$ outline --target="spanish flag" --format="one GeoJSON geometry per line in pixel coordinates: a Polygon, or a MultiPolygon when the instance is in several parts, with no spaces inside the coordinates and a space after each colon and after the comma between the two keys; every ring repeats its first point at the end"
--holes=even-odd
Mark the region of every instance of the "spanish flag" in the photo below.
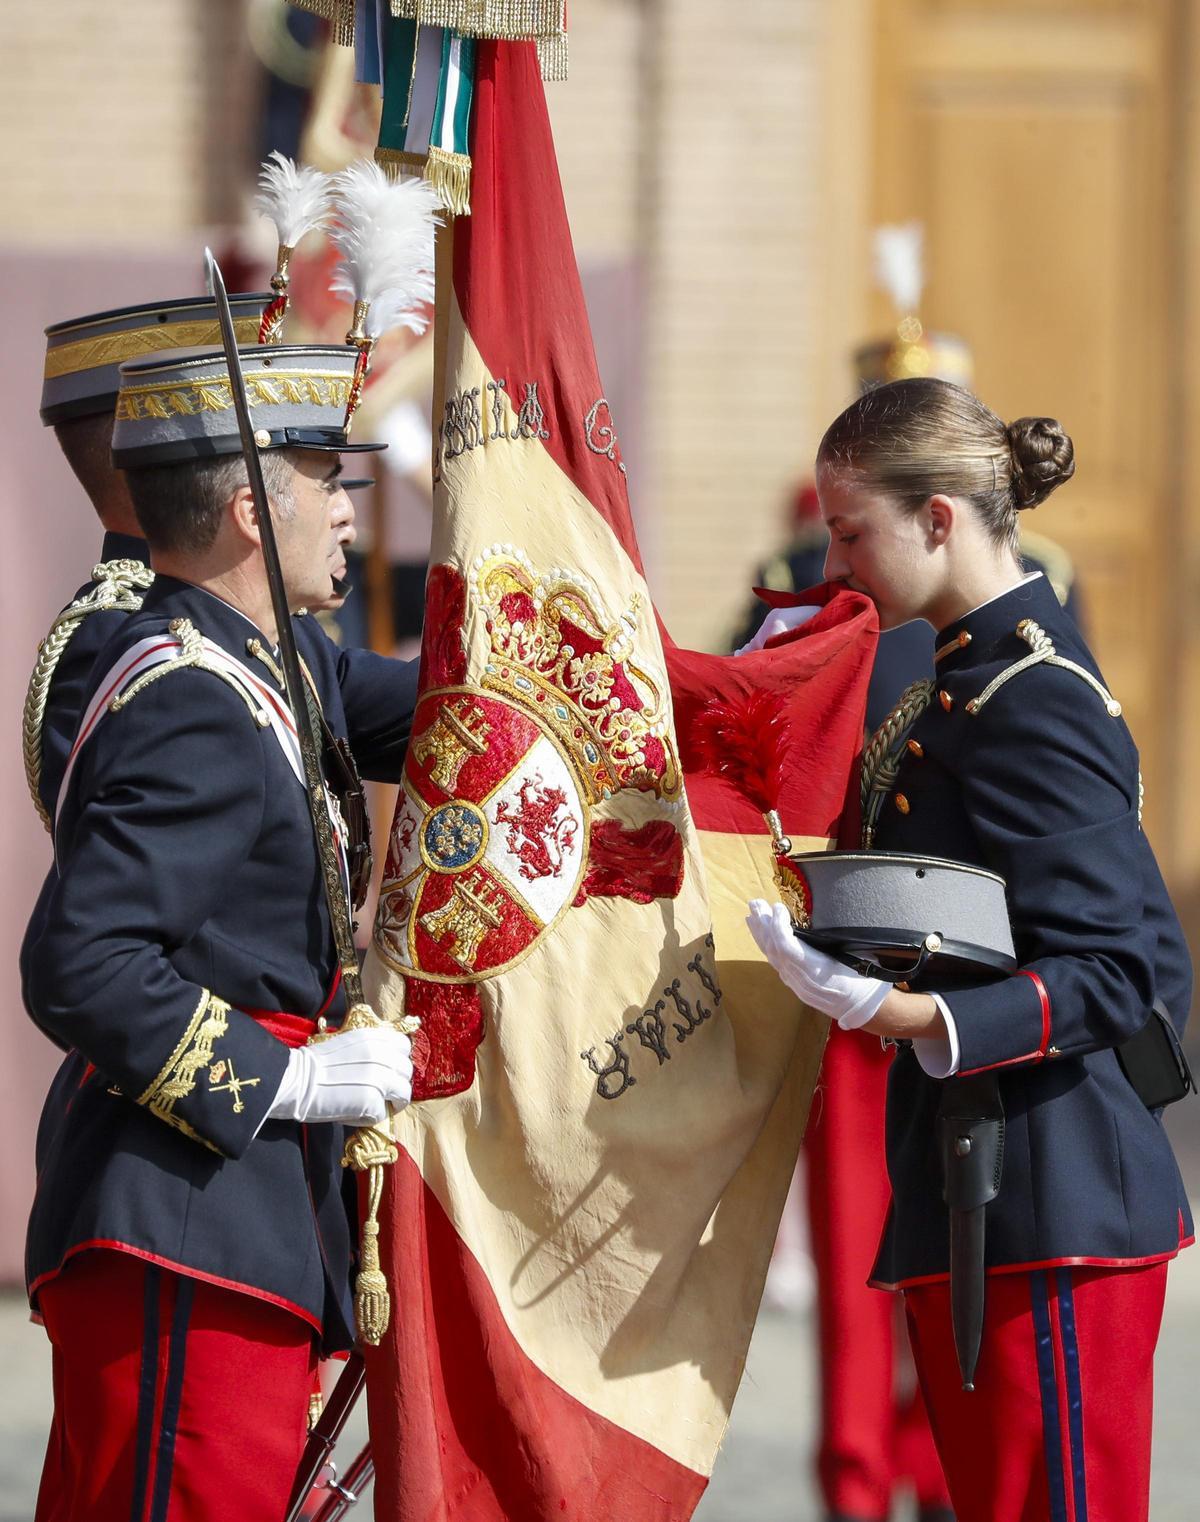
{"type": "Polygon", "coordinates": [[[875,623],[866,600],[841,591],[783,647],[735,660],[676,649],[658,623],[633,531],[620,449],[600,383],[566,219],[534,45],[479,41],[476,60],[472,212],[442,232],[437,307],[435,526],[418,706],[365,980],[381,1014],[419,1013],[418,1098],[394,1124],[400,1154],[385,1183],[380,1247],[393,1292],[392,1326],[366,1362],[378,1518],[403,1522],[670,1522],[689,1517],[705,1486],[730,1414],[821,1055],[826,1022],[800,1009],[756,953],[743,922],[747,898],[772,893],[770,840],[752,786],[732,786],[722,747],[746,749],[746,767],[775,771],[776,804],[796,849],[818,849],[834,840],[860,741],[875,623]]]}

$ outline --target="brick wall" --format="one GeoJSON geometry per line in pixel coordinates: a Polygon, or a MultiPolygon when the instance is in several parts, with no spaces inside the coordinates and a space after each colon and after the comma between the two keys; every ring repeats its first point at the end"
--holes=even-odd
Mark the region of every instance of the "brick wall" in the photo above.
{"type": "Polygon", "coordinates": [[[756,567],[779,539],[783,498],[798,473],[807,469],[831,404],[829,353],[855,336],[831,331],[825,308],[830,260],[840,257],[823,234],[822,196],[829,10],[826,0],[755,0],[753,23],[720,0],[585,0],[572,8],[571,79],[548,91],[567,203],[580,260],[628,261],[640,274],[643,367],[637,418],[616,422],[639,443],[630,485],[655,594],[674,636],[684,643],[718,648],[738,616],[756,567]]]}
{"type": "Polygon", "coordinates": [[[94,0],[56,0],[51,6],[19,0],[6,12],[0,60],[0,182],[4,202],[3,237],[8,244],[127,244],[144,238],[163,243],[184,230],[221,219],[236,207],[235,167],[245,162],[246,123],[253,105],[252,64],[242,25],[243,0],[139,0],[121,5],[94,0]]]}
{"type": "MultiPolygon", "coordinates": [[[[617,314],[641,351],[637,390],[622,376],[615,387],[634,416],[616,421],[631,442],[631,488],[658,600],[677,639],[717,647],[737,614],[754,568],[778,538],[782,495],[810,458],[828,407],[828,325],[823,318],[830,253],[822,236],[823,73],[829,0],[755,0],[753,20],[719,0],[579,0],[572,6],[571,79],[548,89],[567,201],[581,264],[625,274],[607,285],[637,308],[617,314]]],[[[21,4],[10,18],[0,59],[0,178],[6,210],[4,241],[27,246],[170,244],[197,228],[236,215],[247,187],[258,86],[243,23],[246,0],[149,0],[121,5],[59,0],[55,6],[21,4]]],[[[631,343],[624,343],[617,361],[628,368],[631,343]]]]}
{"type": "Polygon", "coordinates": [[[822,338],[820,163],[823,113],[820,74],[825,6],[821,0],[755,0],[752,25],[743,9],[713,3],[699,25],[695,0],[664,0],[649,9],[653,127],[647,135],[651,215],[647,241],[649,325],[644,428],[653,469],[652,490],[666,573],[659,606],[679,642],[716,648],[743,603],[756,564],[779,535],[780,499],[797,472],[806,468],[822,426],[817,382],[822,338]]]}

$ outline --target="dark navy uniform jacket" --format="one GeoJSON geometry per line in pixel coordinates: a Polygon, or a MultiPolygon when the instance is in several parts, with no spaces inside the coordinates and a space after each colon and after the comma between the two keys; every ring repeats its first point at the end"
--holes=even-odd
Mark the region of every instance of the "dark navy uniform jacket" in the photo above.
{"type": "MultiPolygon", "coordinates": [[[[99,653],[130,616],[127,610],[98,608],[81,619],[61,655],[50,680],[41,729],[41,767],[38,782],[38,794],[48,817],[53,821],[59,789],[82,709],[92,670],[99,653]]],[[[19,963],[24,1001],[29,1010],[28,983],[29,957],[44,920],[45,911],[57,874],[51,869],[32,912],[20,952],[19,963]]],[[[103,541],[100,561],[127,560],[149,567],[149,550],[143,539],[106,531],[103,541]]],[[[75,603],[95,588],[95,582],[90,580],[75,594],[75,603]]]]}
{"type": "MultiPolygon", "coordinates": [[[[194,668],[170,670],[100,722],[79,752],[62,802],[56,835],[58,875],[30,961],[29,993],[36,1019],[71,1050],[52,1086],[38,1131],[38,1187],[28,1235],[27,1270],[31,1299],[73,1253],[90,1246],[116,1247],[283,1305],[322,1329],[327,1349],[350,1345],[349,1224],[341,1199],[342,1127],[264,1120],[287,1064],[288,1048],[263,1024],[276,1012],[313,1018],[329,1004],[336,959],[306,795],[272,731],[258,726],[243,696],[221,677],[194,668]]],[[[365,776],[395,781],[401,773],[415,695],[416,667],[362,651],[339,651],[310,618],[300,618],[297,635],[332,730],[349,738],[365,776]]],[[[259,632],[240,613],[197,587],[161,576],[96,661],[92,689],[135,643],[184,618],[276,691],[280,686],[246,646],[259,632]]],[[[331,1026],[341,1021],[341,999],[327,1010],[331,1026]]]]}
{"type": "MultiPolygon", "coordinates": [[[[1191,959],[1140,822],[1138,756],[1125,722],[1079,674],[1044,662],[1024,668],[985,697],[990,682],[1032,653],[1016,626],[1032,618],[1052,641],[1056,653],[1102,678],[1080,635],[1043,576],[1016,587],[939,633],[935,698],[912,727],[894,788],[883,804],[873,843],[877,849],[935,856],[988,868],[1005,878],[1019,973],[999,981],[955,992],[932,986],[946,999],[961,1042],[960,1073],[995,1070],[1007,1119],[1002,1186],[985,1219],[988,1269],[1068,1263],[1135,1265],[1170,1257],[1193,1234],[1187,1201],[1160,1115],[1146,1110],[1122,1072],[1113,1048],[1141,1029],[1157,996],[1181,1033],[1191,1001],[1191,959]]],[[[891,1067],[886,1146],[894,1201],[873,1277],[881,1285],[910,1283],[947,1274],[947,1224],[934,1138],[941,1084],[923,1072],[912,1050],[902,1050],[891,1067]]]]}

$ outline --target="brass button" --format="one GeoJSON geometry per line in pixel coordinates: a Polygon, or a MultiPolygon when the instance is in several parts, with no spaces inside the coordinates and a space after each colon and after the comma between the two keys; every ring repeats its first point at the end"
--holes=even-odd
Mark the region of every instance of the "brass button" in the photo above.
{"type": "Polygon", "coordinates": [[[909,815],[911,806],[906,796],[902,793],[898,793],[894,795],[894,802],[897,809],[904,815],[909,815]]]}
{"type": "Polygon", "coordinates": [[[954,700],[950,693],[943,689],[938,692],[939,700],[944,710],[948,712],[953,708],[954,700]]]}
{"type": "Polygon", "coordinates": [[[1055,1046],[1052,1045],[1047,1048],[1046,1055],[1050,1057],[1056,1057],[1061,1055],[1061,1050],[1055,1046]]]}
{"type": "Polygon", "coordinates": [[[906,748],[910,754],[919,759],[924,757],[924,750],[920,743],[914,739],[909,739],[906,743],[906,748]]]}

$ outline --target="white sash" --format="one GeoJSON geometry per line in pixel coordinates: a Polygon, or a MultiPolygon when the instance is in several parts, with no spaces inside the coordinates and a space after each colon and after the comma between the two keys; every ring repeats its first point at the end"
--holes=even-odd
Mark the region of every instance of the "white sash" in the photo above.
{"type": "MultiPolygon", "coordinates": [[[[85,711],[59,787],[55,813],[56,828],[76,760],[116,698],[120,697],[138,678],[160,664],[178,658],[183,648],[182,641],[173,634],[165,633],[140,640],[120,655],[98,686],[85,711]]],[[[293,715],[285,697],[212,640],[201,636],[206,666],[215,668],[243,692],[263,727],[270,728],[301,788],[306,786],[301,751],[293,715]]],[[[347,873],[348,833],[339,807],[326,785],[323,790],[344,879],[347,873]]]]}

